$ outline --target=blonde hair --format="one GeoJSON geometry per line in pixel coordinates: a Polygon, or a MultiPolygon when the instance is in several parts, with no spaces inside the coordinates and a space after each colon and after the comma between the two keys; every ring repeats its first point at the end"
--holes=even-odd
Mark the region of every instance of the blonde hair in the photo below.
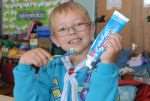
{"type": "Polygon", "coordinates": [[[71,1],[69,2],[68,2],[61,4],[54,8],[52,12],[50,13],[49,18],[49,24],[52,29],[54,26],[54,20],[56,16],[60,14],[69,12],[70,11],[76,10],[82,12],[80,13],[84,15],[83,16],[87,17],[87,18],[90,22],[90,17],[87,10],[85,10],[87,9],[83,7],[83,6],[76,2],[71,1]]]}

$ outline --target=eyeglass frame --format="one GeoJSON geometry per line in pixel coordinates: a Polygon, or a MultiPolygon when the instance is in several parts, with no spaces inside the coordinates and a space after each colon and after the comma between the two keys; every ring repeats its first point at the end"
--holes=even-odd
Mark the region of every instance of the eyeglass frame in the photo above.
{"type": "Polygon", "coordinates": [[[69,35],[68,32],[69,34],[71,29],[76,32],[80,32],[84,31],[87,27],[87,26],[91,25],[91,22],[81,22],[79,23],[73,24],[72,26],[68,27],[63,27],[59,29],[60,30],[53,32],[56,33],[61,33],[57,36],[68,36],[69,35]],[[83,29],[78,29],[81,28],[83,29]],[[62,33],[63,33],[63,34],[62,35],[62,33]]]}

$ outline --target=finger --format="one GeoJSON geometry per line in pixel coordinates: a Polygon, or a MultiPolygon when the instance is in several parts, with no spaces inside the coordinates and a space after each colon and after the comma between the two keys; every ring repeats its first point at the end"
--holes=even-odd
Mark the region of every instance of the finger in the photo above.
{"type": "Polygon", "coordinates": [[[114,35],[109,37],[111,37],[111,40],[110,40],[113,45],[119,50],[123,49],[122,48],[122,37],[119,35],[114,35]]]}
{"type": "Polygon", "coordinates": [[[38,50],[35,50],[38,52],[36,52],[38,56],[39,57],[42,64],[47,64],[48,60],[48,59],[44,54],[42,51],[38,50]]]}
{"type": "Polygon", "coordinates": [[[37,67],[41,67],[40,63],[38,61],[34,59],[32,59],[31,62],[32,62],[32,66],[37,67]]]}
{"type": "Polygon", "coordinates": [[[51,56],[50,55],[48,52],[40,48],[40,50],[47,59],[50,59],[51,56]]]}
{"type": "Polygon", "coordinates": [[[113,34],[109,36],[112,37],[120,41],[121,43],[122,39],[122,36],[118,34],[113,34]]]}
{"type": "Polygon", "coordinates": [[[33,51],[31,54],[32,59],[34,63],[37,63],[35,64],[41,66],[42,64],[41,60],[42,62],[42,60],[36,51],[33,51]]]}
{"type": "Polygon", "coordinates": [[[119,49],[115,40],[115,39],[110,37],[109,40],[106,41],[104,45],[105,49],[109,51],[112,51],[117,52],[119,49]]]}
{"type": "Polygon", "coordinates": [[[109,44],[112,46],[114,51],[117,52],[120,50],[120,47],[117,42],[113,37],[110,41],[109,39],[109,44]]]}
{"type": "Polygon", "coordinates": [[[103,44],[102,46],[105,48],[107,48],[111,46],[112,45],[108,45],[109,43],[110,38],[111,39],[110,35],[103,44]]]}
{"type": "Polygon", "coordinates": [[[107,49],[109,48],[113,48],[113,45],[111,41],[112,39],[110,37],[104,42],[103,47],[107,49]]]}

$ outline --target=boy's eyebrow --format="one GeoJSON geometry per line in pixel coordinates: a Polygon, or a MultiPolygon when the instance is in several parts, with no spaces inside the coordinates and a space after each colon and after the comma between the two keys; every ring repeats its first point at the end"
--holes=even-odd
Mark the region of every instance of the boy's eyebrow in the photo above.
{"type": "Polygon", "coordinates": [[[62,27],[65,26],[65,23],[62,23],[58,25],[58,27],[62,27]]]}
{"type": "MultiPolygon", "coordinates": [[[[81,16],[83,17],[80,16],[78,17],[77,17],[71,20],[74,22],[77,21],[83,21],[84,19],[85,22],[89,19],[85,20],[85,17],[81,16]]],[[[64,23],[60,23],[59,25],[65,25],[65,21],[64,23]]]]}
{"type": "Polygon", "coordinates": [[[87,19],[88,21],[88,19],[82,16],[83,17],[79,16],[81,17],[78,17],[72,20],[75,21],[87,21],[84,19],[87,19]]]}

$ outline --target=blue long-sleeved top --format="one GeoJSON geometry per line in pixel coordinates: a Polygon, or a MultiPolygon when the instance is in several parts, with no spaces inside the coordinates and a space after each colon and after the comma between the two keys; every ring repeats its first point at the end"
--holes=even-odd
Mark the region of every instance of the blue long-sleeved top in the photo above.
{"type": "MultiPolygon", "coordinates": [[[[61,62],[61,57],[57,57],[50,61],[49,62],[46,66],[41,67],[38,73],[36,73],[34,68],[30,65],[24,64],[18,64],[15,68],[13,72],[14,74],[15,83],[14,90],[14,100],[17,101],[60,101],[61,91],[62,93],[64,82],[64,76],[66,72],[66,70],[62,61],[61,62]]],[[[98,63],[95,70],[93,70],[89,84],[88,89],[89,89],[87,94],[85,98],[85,101],[116,101],[116,99],[118,92],[118,69],[116,65],[114,64],[110,64],[98,63]]],[[[88,70],[88,68],[84,67],[86,68],[83,68],[77,72],[76,78],[78,82],[78,89],[79,87],[78,94],[78,101],[83,101],[82,98],[83,92],[82,92],[85,87],[85,80],[87,76],[88,70]]],[[[71,95],[69,90],[67,94],[71,95]]]]}

